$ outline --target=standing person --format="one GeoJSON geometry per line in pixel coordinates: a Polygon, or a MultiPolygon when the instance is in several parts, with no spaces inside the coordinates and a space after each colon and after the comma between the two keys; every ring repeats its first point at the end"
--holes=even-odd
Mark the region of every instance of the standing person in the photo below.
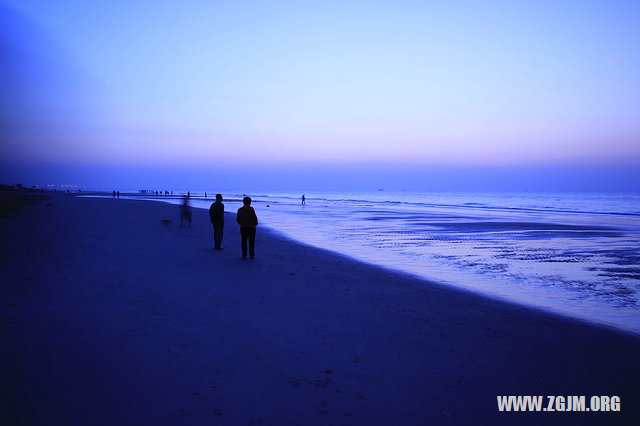
{"type": "Polygon", "coordinates": [[[306,199],[304,193],[301,198],[302,200],[302,205],[305,205],[306,203],[306,199]]]}
{"type": "Polygon", "coordinates": [[[120,198],[120,191],[117,191],[117,198],[120,198]]]}
{"type": "Polygon", "coordinates": [[[258,219],[254,209],[250,206],[252,201],[250,197],[245,196],[243,199],[243,206],[237,212],[236,220],[240,227],[242,243],[242,258],[246,258],[247,254],[247,242],[248,240],[250,258],[255,260],[255,242],[256,228],[258,224],[258,219]]]}
{"type": "Polygon", "coordinates": [[[216,201],[211,205],[209,210],[210,220],[213,225],[214,231],[214,250],[223,250],[221,243],[223,238],[224,218],[224,209],[223,198],[221,194],[215,194],[216,201]]]}
{"type": "Polygon", "coordinates": [[[116,196],[116,192],[114,189],[113,194],[113,198],[117,197],[116,196]]]}
{"type": "Polygon", "coordinates": [[[191,209],[190,209],[188,197],[183,197],[183,202],[181,206],[180,207],[180,227],[183,227],[183,220],[187,220],[190,228],[192,224],[192,220],[191,209]]]}

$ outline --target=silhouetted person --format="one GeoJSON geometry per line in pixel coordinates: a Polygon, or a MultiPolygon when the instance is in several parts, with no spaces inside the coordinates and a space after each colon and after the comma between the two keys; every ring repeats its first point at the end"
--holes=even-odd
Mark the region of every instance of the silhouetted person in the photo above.
{"type": "Polygon", "coordinates": [[[301,198],[302,202],[302,205],[305,205],[306,203],[306,199],[304,193],[301,198]]]}
{"type": "Polygon", "coordinates": [[[211,205],[209,210],[210,220],[213,226],[214,230],[214,250],[223,250],[221,243],[223,238],[224,218],[224,209],[223,198],[221,194],[216,194],[216,201],[211,205]]]}
{"type": "Polygon", "coordinates": [[[183,202],[180,208],[180,226],[183,227],[183,220],[187,220],[190,228],[191,226],[192,218],[191,214],[191,210],[189,204],[188,198],[184,196],[183,201],[183,202]]]}
{"type": "Polygon", "coordinates": [[[117,191],[117,198],[120,198],[120,191],[117,191]]]}
{"type": "Polygon", "coordinates": [[[187,194],[187,198],[190,198],[190,191],[188,191],[187,194]]]}
{"type": "Polygon", "coordinates": [[[241,242],[242,252],[242,257],[246,259],[247,253],[247,240],[249,244],[249,252],[251,260],[255,258],[255,242],[256,228],[258,224],[258,219],[254,209],[250,206],[251,202],[251,197],[243,197],[243,206],[237,212],[236,220],[240,227],[242,243],[241,242]]]}
{"type": "Polygon", "coordinates": [[[116,196],[116,192],[114,189],[113,194],[113,198],[117,197],[116,196]]]}

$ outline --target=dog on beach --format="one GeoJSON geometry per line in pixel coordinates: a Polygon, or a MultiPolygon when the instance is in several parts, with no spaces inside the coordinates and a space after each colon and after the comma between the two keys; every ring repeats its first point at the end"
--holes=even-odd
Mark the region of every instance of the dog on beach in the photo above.
{"type": "Polygon", "coordinates": [[[172,222],[172,220],[166,219],[162,219],[160,220],[161,226],[167,227],[165,226],[171,226],[172,222]]]}

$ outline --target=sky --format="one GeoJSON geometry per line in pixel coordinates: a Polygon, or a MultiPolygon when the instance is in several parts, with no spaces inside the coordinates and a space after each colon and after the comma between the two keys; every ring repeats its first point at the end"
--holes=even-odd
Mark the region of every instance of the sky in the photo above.
{"type": "Polygon", "coordinates": [[[104,189],[117,186],[212,187],[204,181],[228,188],[362,190],[379,188],[429,190],[640,191],[640,1],[246,1],[0,0],[1,95],[2,181],[32,184],[72,184],[104,189]]]}

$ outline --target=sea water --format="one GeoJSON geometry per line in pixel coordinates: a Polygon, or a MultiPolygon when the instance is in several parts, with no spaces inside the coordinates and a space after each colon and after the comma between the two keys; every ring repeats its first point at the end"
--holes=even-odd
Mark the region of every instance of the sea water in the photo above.
{"type": "MultiPolygon", "coordinates": [[[[301,194],[275,193],[250,194],[261,224],[271,227],[286,236],[310,245],[331,250],[370,263],[411,273],[435,282],[451,285],[567,315],[640,333],[640,194],[621,194],[443,193],[423,193],[375,191],[358,193],[328,192],[306,193],[306,205],[301,203],[301,194]]],[[[232,212],[241,206],[242,193],[224,193],[226,210],[232,212]]],[[[192,206],[208,208],[213,199],[202,200],[203,192],[192,193],[192,206]]],[[[260,256],[269,256],[268,250],[261,253],[258,235],[257,251],[260,256]]]]}

